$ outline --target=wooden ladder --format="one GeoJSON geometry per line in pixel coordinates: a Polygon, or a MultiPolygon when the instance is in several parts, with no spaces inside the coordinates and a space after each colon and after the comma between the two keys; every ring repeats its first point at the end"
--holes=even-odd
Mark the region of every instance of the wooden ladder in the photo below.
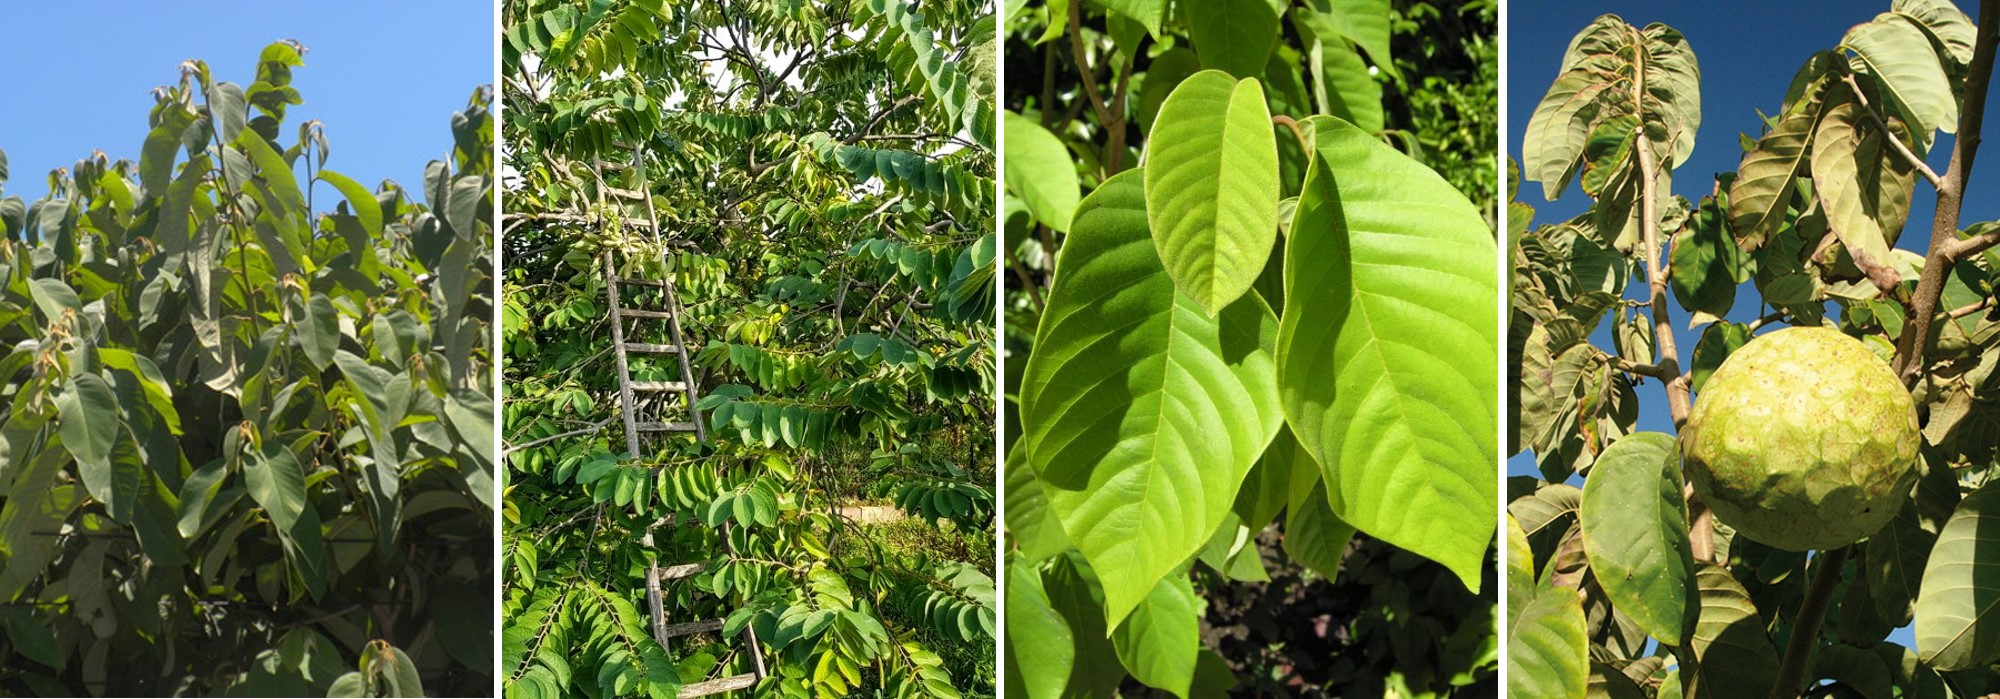
{"type": "MultiPolygon", "coordinates": [[[[692,356],[688,350],[680,321],[682,311],[671,275],[659,280],[619,276],[610,252],[604,253],[602,263],[618,373],[620,404],[629,457],[639,458],[641,433],[693,433],[698,443],[707,443],[707,429],[696,406],[699,387],[692,373],[692,356]],[[629,357],[631,353],[672,355],[679,367],[679,381],[632,381],[629,357]],[[640,421],[635,394],[678,393],[685,410],[685,422],[663,418],[653,421],[640,421]],[[669,344],[626,342],[625,321],[666,321],[669,344]],[[626,308],[621,302],[621,287],[628,285],[658,289],[663,302],[658,309],[626,308]]],[[[694,576],[705,567],[701,564],[674,565],[663,569],[655,562],[647,568],[646,591],[651,627],[655,640],[665,649],[674,637],[722,630],[725,621],[720,618],[668,625],[665,620],[662,583],[694,576]]],[[[751,649],[753,672],[688,683],[679,688],[678,697],[686,699],[752,688],[768,674],[755,631],[747,626],[743,632],[751,649]]],[[[640,194],[651,191],[645,184],[642,152],[635,146],[633,167],[641,174],[640,194]]],[[[653,529],[656,525],[647,527],[640,544],[648,550],[654,547],[653,529]]],[[[646,196],[648,215],[657,236],[657,219],[650,196],[646,196]]]]}
{"type": "Polygon", "coordinates": [[[619,276],[608,252],[602,259],[618,373],[621,409],[629,454],[636,458],[640,454],[639,440],[641,433],[695,433],[698,442],[707,442],[706,425],[695,407],[699,389],[693,378],[690,357],[684,338],[680,321],[681,312],[672,280],[660,281],[619,276]],[[673,355],[679,367],[680,381],[632,381],[629,356],[634,353],[673,355]],[[643,421],[638,414],[636,394],[679,393],[686,412],[686,421],[643,421]],[[665,320],[668,330],[668,344],[626,341],[625,321],[665,320]],[[621,302],[621,287],[629,285],[659,288],[664,301],[660,309],[625,308],[621,302]]]}

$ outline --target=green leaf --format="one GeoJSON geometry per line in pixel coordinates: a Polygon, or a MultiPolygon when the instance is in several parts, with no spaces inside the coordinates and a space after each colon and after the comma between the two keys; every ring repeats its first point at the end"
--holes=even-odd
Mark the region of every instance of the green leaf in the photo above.
{"type": "Polygon", "coordinates": [[[1196,657],[1201,647],[1199,626],[1201,605],[1186,575],[1170,575],[1159,582],[1154,589],[1113,632],[1112,638],[1117,655],[1132,677],[1149,686],[1167,691],[1184,698],[1188,696],[1196,667],[1196,657]]]}
{"type": "Polygon", "coordinates": [[[49,623],[34,616],[33,609],[28,607],[10,607],[0,610],[0,621],[5,621],[4,626],[9,641],[16,650],[29,659],[59,671],[64,668],[66,658],[49,623]]]}
{"type": "Polygon", "coordinates": [[[1682,479],[1677,442],[1673,436],[1655,432],[1641,432],[1621,438],[1600,454],[1585,484],[1580,517],[1586,555],[1607,599],[1661,643],[1672,646],[1682,645],[1690,609],[1697,608],[1694,568],[1688,536],[1688,522],[1681,490],[1682,479]]]}
{"type": "Polygon", "coordinates": [[[1922,587],[1922,577],[1938,536],[1919,522],[1918,506],[1914,500],[1903,504],[1895,519],[1868,539],[1863,573],[1878,615],[1893,625],[1900,626],[1912,619],[1915,602],[1922,587]]]}
{"type": "Polygon", "coordinates": [[[304,475],[293,453],[283,444],[274,441],[269,443],[260,451],[247,452],[243,465],[246,489],[251,496],[281,530],[289,530],[297,523],[306,506],[304,475]]]}
{"type": "Polygon", "coordinates": [[[315,368],[324,371],[332,362],[334,350],[339,347],[341,336],[338,320],[338,314],[329,297],[322,295],[313,295],[305,307],[305,314],[298,320],[299,326],[298,339],[302,349],[315,368]]]}
{"type": "Polygon", "coordinates": [[[225,82],[214,86],[213,90],[208,93],[208,107],[212,121],[220,136],[220,140],[225,143],[234,142],[239,134],[245,129],[247,117],[247,102],[242,88],[232,83],[225,82]]]}
{"type": "Polygon", "coordinates": [[[1282,548],[1291,559],[1317,572],[1329,580],[1337,579],[1343,554],[1356,528],[1342,520],[1328,505],[1324,481],[1318,481],[1288,514],[1282,548]]]}
{"type": "Polygon", "coordinates": [[[1737,245],[1726,226],[1727,196],[1726,191],[1719,197],[1704,197],[1691,222],[1673,237],[1670,258],[1670,281],[1676,300],[1689,311],[1720,319],[1733,307],[1737,287],[1749,278],[1749,258],[1737,245]]]}
{"type": "Polygon", "coordinates": [[[1374,64],[1393,77],[1400,77],[1391,50],[1392,32],[1391,28],[1392,10],[1389,0],[1331,0],[1331,12],[1321,14],[1330,18],[1330,23],[1338,28],[1339,34],[1367,52],[1374,64]]]}
{"type": "Polygon", "coordinates": [[[1138,23],[1145,28],[1150,35],[1156,38],[1161,37],[1161,23],[1165,14],[1166,4],[1165,0],[1097,0],[1097,2],[1108,10],[1124,16],[1138,23]]]}
{"type": "MultiPolygon", "coordinates": [[[[383,222],[380,204],[369,190],[347,176],[332,170],[321,169],[315,175],[315,179],[331,184],[345,197],[352,212],[362,225],[364,231],[371,239],[380,238],[383,222]]],[[[364,252],[357,250],[356,255],[364,252]]]]}
{"type": "Polygon", "coordinates": [[[1815,133],[1809,164],[1817,196],[1826,211],[1827,223],[1863,271],[1882,270],[1894,272],[1890,252],[1907,219],[1916,179],[1914,166],[1885,141],[1899,136],[1882,131],[1855,102],[1842,102],[1829,108],[1823,115],[1815,133]]]}
{"type": "Polygon", "coordinates": [[[1554,201],[1564,192],[1580,164],[1585,143],[1592,128],[1584,114],[1607,88],[1586,74],[1564,73],[1555,80],[1533,113],[1522,141],[1521,173],[1524,178],[1543,183],[1545,200],[1554,201]]]}
{"type": "Polygon", "coordinates": [[[1058,138],[1037,123],[1009,110],[1003,113],[1004,135],[1006,152],[1003,159],[1006,186],[1024,201],[1035,218],[1053,230],[1067,232],[1080,196],[1076,170],[1069,152],[1058,138]]]}
{"type": "Polygon", "coordinates": [[[1005,474],[1004,525],[1014,544],[1020,560],[1026,563],[1038,563],[1060,553],[1072,545],[1057,516],[1050,510],[1047,492],[1027,455],[1024,444],[1018,443],[1006,452],[1005,474]]]}
{"type": "Polygon", "coordinates": [[[1856,71],[1877,77],[1883,93],[1891,103],[1886,110],[1904,119],[1923,142],[1928,143],[1934,129],[1955,134],[1958,116],[1957,100],[1943,67],[1924,30],[1910,17],[1893,13],[1883,13],[1871,21],[1854,27],[1842,38],[1841,46],[1855,51],[1861,61],[1856,71]]]}
{"type": "Polygon", "coordinates": [[[1248,291],[1264,267],[1276,239],[1279,194],[1277,150],[1262,89],[1255,79],[1234,80],[1226,73],[1210,70],[1188,77],[1166,100],[1148,141],[1144,182],[1147,214],[1159,255],[1176,287],[1211,315],[1248,291]]]}
{"type": "MultiPolygon", "coordinates": [[[[1115,696],[1119,685],[1126,676],[1111,639],[1111,629],[1105,623],[1104,592],[1096,573],[1080,555],[1072,551],[1056,558],[1042,577],[1051,605],[1068,623],[1076,645],[1070,678],[1064,696],[1109,699],[1115,696]]],[[[1003,635],[1012,636],[1011,630],[1003,635]]]]}
{"type": "MultiPolygon", "coordinates": [[[[39,577],[57,552],[58,537],[48,534],[58,530],[78,504],[78,487],[71,485],[59,485],[40,492],[10,497],[0,512],[0,541],[9,545],[7,565],[0,569],[0,602],[14,602],[33,580],[39,577]]],[[[39,459],[53,471],[60,461],[63,451],[50,448],[39,459]]]]}
{"type": "Polygon", "coordinates": [[[1317,147],[1284,254],[1287,309],[1279,333],[1279,384],[1287,422],[1323,468],[1332,510],[1359,530],[1446,565],[1471,589],[1479,588],[1486,549],[1493,539],[1497,490],[1492,468],[1498,462],[1497,311],[1490,305],[1464,302],[1497,296],[1496,242],[1475,207],[1434,172],[1351,125],[1329,118],[1313,118],[1317,147]]]}
{"type": "Polygon", "coordinates": [[[325,546],[319,515],[308,499],[305,487],[305,475],[296,455],[289,446],[275,440],[265,443],[261,450],[246,452],[243,466],[246,488],[254,501],[267,512],[285,548],[286,559],[293,564],[315,599],[324,590],[326,571],[325,546]]]}
{"type": "Polygon", "coordinates": [[[1893,0],[1891,11],[1905,14],[1915,19],[1941,47],[1945,55],[1959,66],[1970,65],[1975,48],[1977,29],[1968,16],[1949,0],[1893,0]]]}
{"type": "Polygon", "coordinates": [[[1704,563],[1699,566],[1696,576],[1701,602],[1700,616],[1689,644],[1691,658],[1684,655],[1680,673],[1688,697],[1739,697],[1746,689],[1760,695],[1775,684],[1779,657],[1748,594],[1727,569],[1704,563]]]}
{"type": "Polygon", "coordinates": [[[1279,31],[1278,15],[1267,0],[1206,0],[1182,5],[1188,16],[1188,31],[1193,46],[1205,67],[1224,71],[1239,78],[1253,78],[1261,75],[1268,57],[1276,44],[1279,31]]]}
{"type": "Polygon", "coordinates": [[[1786,224],[1787,213],[1794,190],[1794,178],[1805,165],[1808,145],[1817,116],[1817,107],[1785,115],[1773,129],[1760,138],[1755,149],[1744,155],[1729,193],[1729,210],[1731,227],[1743,249],[1754,250],[1760,247],[1786,224]]]}
{"type": "Polygon", "coordinates": [[[1534,566],[1534,555],[1525,531],[1516,517],[1510,513],[1507,517],[1507,534],[1505,556],[1509,600],[1528,600],[1533,596],[1536,585],[1536,572],[1534,566]]]}
{"type": "Polygon", "coordinates": [[[1541,697],[1551,699],[1583,699],[1587,691],[1590,651],[1581,597],[1575,589],[1564,587],[1539,588],[1530,599],[1509,599],[1509,606],[1520,609],[1509,624],[1507,644],[1508,696],[1541,697]]]}
{"type": "Polygon", "coordinates": [[[1690,365],[1691,389],[1698,394],[1707,380],[1731,353],[1749,342],[1751,335],[1747,325],[1730,322],[1717,322],[1706,329],[1695,346],[1690,365]]]}
{"type": "Polygon", "coordinates": [[[1031,699],[1057,699],[1068,683],[1075,659],[1075,646],[1068,622],[1052,608],[1041,578],[1033,566],[1015,557],[1007,562],[1008,578],[1006,589],[1006,655],[1007,687],[1017,688],[1031,699]]]}
{"type": "Polygon", "coordinates": [[[1200,60],[1187,48],[1174,48],[1153,56],[1144,74],[1144,80],[1139,90],[1137,105],[1137,122],[1141,129],[1149,133],[1165,100],[1182,81],[1201,70],[1200,60]]]}
{"type": "Polygon", "coordinates": [[[82,303],[74,290],[60,279],[44,278],[36,278],[29,281],[29,291],[36,305],[43,313],[48,322],[52,324],[63,317],[65,311],[81,313],[82,303]]]}
{"type": "Polygon", "coordinates": [[[1943,672],[1985,667],[2000,657],[2000,618],[1993,614],[2000,606],[2000,554],[1995,554],[2000,533],[2000,486],[1989,484],[1966,496],[1939,533],[1925,568],[1915,610],[1916,650],[1924,663],[1943,672]]]}
{"type": "Polygon", "coordinates": [[[118,404],[109,384],[96,374],[81,373],[71,377],[64,392],[56,397],[64,443],[76,458],[86,486],[94,499],[104,503],[115,520],[129,522],[135,502],[138,468],[130,464],[114,463],[112,456],[113,447],[121,429],[118,404]]]}
{"type": "Polygon", "coordinates": [[[1321,72],[1325,74],[1327,93],[1327,114],[1350,122],[1366,131],[1375,132],[1384,129],[1381,85],[1377,83],[1358,52],[1343,42],[1322,40],[1318,48],[1321,72]]]}
{"type": "Polygon", "coordinates": [[[1230,510],[1240,484],[1280,425],[1271,354],[1277,322],[1257,295],[1246,295],[1212,318],[1173,288],[1149,238],[1140,173],[1128,171],[1106,181],[1081,203],[1075,225],[1059,256],[1057,275],[1021,385],[1022,439],[1065,529],[1102,578],[1108,624],[1115,625],[1166,576],[1202,548],[1230,510]]]}

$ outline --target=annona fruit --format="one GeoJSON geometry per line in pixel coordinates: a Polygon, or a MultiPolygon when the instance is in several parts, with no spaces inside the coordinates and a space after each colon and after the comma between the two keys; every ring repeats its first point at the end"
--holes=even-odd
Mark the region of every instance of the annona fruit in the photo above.
{"type": "Polygon", "coordinates": [[[1694,489],[1720,520],[1757,542],[1794,551],[1838,548],[1870,535],[1893,518],[1914,481],[1920,434],[1912,398],[1888,365],[1857,340],[1827,327],[1792,327],[1759,336],[1729,356],[1709,378],[1693,407],[1680,436],[1685,468],[1694,489]]]}

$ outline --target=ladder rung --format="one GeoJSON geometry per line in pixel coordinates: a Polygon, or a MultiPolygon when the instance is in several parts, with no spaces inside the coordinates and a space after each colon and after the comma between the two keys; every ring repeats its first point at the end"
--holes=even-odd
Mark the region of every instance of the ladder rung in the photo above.
{"type": "Polygon", "coordinates": [[[627,317],[668,319],[674,317],[671,313],[663,311],[640,309],[618,309],[617,313],[622,316],[627,317]]]}
{"type": "Polygon", "coordinates": [[[645,286],[650,286],[658,288],[667,288],[667,283],[663,281],[636,278],[616,277],[617,283],[645,286]]]}
{"type": "Polygon", "coordinates": [[[658,391],[681,392],[686,390],[686,384],[678,381],[665,382],[659,381],[635,381],[630,384],[632,389],[636,391],[658,391]]]}
{"type": "Polygon", "coordinates": [[[748,673],[691,684],[682,685],[677,696],[682,699],[706,696],[725,692],[752,688],[757,684],[758,680],[755,675],[748,673]]]}
{"type": "Polygon", "coordinates": [[[682,564],[662,568],[659,575],[661,582],[691,577],[698,574],[704,570],[705,564],[682,564]]]}
{"type": "Polygon", "coordinates": [[[690,635],[696,633],[719,631],[724,627],[725,619],[718,618],[698,621],[665,625],[663,629],[664,635],[669,638],[690,635]]]}
{"type": "Polygon", "coordinates": [[[624,344],[625,350],[629,352],[663,353],[670,354],[679,354],[679,348],[673,345],[645,343],[636,343],[628,342],[624,344]]]}
{"type": "Polygon", "coordinates": [[[635,429],[641,432],[692,432],[696,430],[693,422],[640,422],[635,424],[635,429]]]}

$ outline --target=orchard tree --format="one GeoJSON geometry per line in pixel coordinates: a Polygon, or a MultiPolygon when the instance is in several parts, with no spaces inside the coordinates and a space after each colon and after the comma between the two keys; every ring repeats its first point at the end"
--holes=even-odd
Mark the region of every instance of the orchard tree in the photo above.
{"type": "Polygon", "coordinates": [[[138,162],[95,155],[48,174],[49,196],[26,206],[17,196],[0,203],[0,534],[0,695],[480,696],[491,692],[493,565],[484,545],[494,536],[492,306],[490,89],[480,88],[449,124],[450,160],[431,161],[416,193],[386,181],[372,190],[331,168],[330,125],[284,122],[303,97],[290,83],[305,47],[282,41],[263,50],[248,86],[222,81],[200,60],[183,63],[178,82],[159,89],[138,162]]]}
{"type": "Polygon", "coordinates": [[[1526,127],[1518,173],[1555,198],[1579,180],[1592,206],[1576,219],[1531,228],[1532,208],[1515,201],[1508,217],[1513,276],[1510,300],[1511,452],[1531,451],[1542,475],[1509,480],[1510,691],[1525,696],[1977,696],[2000,690],[2000,580],[1993,545],[2000,492],[1989,486],[2000,444],[1992,375],[2000,357],[2000,318],[1992,307],[2000,225],[1960,225],[1991,79],[2000,2],[1982,1],[1977,25],[1947,0],[1897,0],[1800,66],[1776,111],[1744,140],[1740,169],[1716,175],[1713,193],[1696,204],[1670,194],[1671,175],[1691,153],[1701,121],[1700,74],[1690,40],[1664,24],[1639,28],[1606,14],[1575,35],[1558,75],[1526,127]],[[1637,431],[1639,382],[1660,382],[1675,434],[1637,431]],[[1896,248],[1920,188],[1937,200],[1924,255],[1896,248]],[[1683,321],[1704,329],[1693,348],[1678,347],[1671,329],[1683,321]],[[1931,166],[1940,131],[1954,135],[1945,169],[1931,166]],[[1914,649],[1886,640],[1892,630],[1913,624],[1914,649]],[[1733,322],[1729,312],[1754,306],[1755,321],[1733,322]],[[1643,284],[1637,300],[1623,295],[1636,274],[1643,284]]]}
{"type": "MultiPolygon", "coordinates": [[[[506,2],[503,51],[508,213],[503,228],[507,273],[503,318],[506,458],[502,668],[508,696],[672,696],[721,688],[715,681],[762,673],[760,696],[991,696],[994,692],[993,294],[994,248],[993,8],[985,3],[821,2],[506,2]],[[639,458],[627,457],[601,259],[608,256],[621,276],[674,282],[708,436],[646,437],[639,458]],[[678,638],[656,633],[646,593],[649,570],[680,569],[662,583],[661,626],[721,619],[720,627],[678,638]],[[887,503],[908,520],[893,526],[862,525],[855,515],[869,503],[887,503]]],[[[633,364],[635,379],[679,377],[672,356],[633,364]]],[[[662,334],[627,341],[668,342],[662,334]]]]}

